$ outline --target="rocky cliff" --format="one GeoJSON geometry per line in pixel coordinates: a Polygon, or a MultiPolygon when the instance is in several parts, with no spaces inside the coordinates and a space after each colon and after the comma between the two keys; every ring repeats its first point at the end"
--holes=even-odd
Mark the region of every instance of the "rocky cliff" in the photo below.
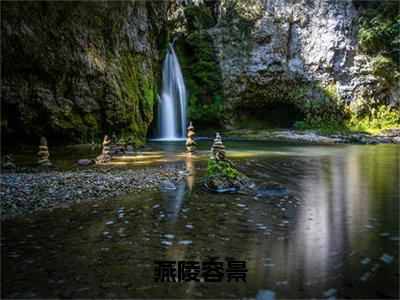
{"type": "MultiPolygon", "coordinates": [[[[383,66],[384,72],[379,72],[374,65],[374,58],[364,51],[360,51],[357,44],[360,13],[357,1],[329,0],[310,1],[278,0],[222,0],[211,2],[197,3],[197,19],[192,23],[188,17],[186,38],[190,44],[193,35],[192,28],[197,26],[197,35],[196,46],[207,39],[204,32],[213,40],[216,57],[222,77],[221,81],[228,111],[235,118],[230,118],[232,125],[240,126],[242,120],[247,127],[255,118],[262,122],[270,117],[279,121],[271,124],[277,126],[292,126],[294,120],[307,119],[317,123],[321,121],[333,123],[342,122],[348,109],[366,101],[371,104],[367,109],[380,104],[399,105],[400,91],[398,80],[399,74],[391,60],[383,66]],[[210,28],[208,18],[213,16],[216,24],[210,28]],[[206,5],[210,12],[207,16],[204,12],[206,5]],[[278,120],[285,120],[289,123],[284,124],[278,120]]],[[[380,22],[378,13],[373,12],[375,23],[380,22]]],[[[194,12],[193,3],[187,7],[185,11],[194,12]]],[[[384,27],[376,30],[389,31],[392,29],[384,27]]],[[[389,5],[396,7],[395,2],[388,0],[389,5]]],[[[381,45],[383,52],[387,52],[386,46],[381,45]]],[[[203,106],[207,105],[207,101],[203,101],[203,106]]],[[[269,125],[259,122],[261,126],[269,125]]]]}
{"type": "Polygon", "coordinates": [[[221,1],[218,9],[220,25],[207,31],[213,36],[218,55],[224,85],[231,107],[255,106],[259,110],[260,102],[276,101],[281,103],[292,102],[301,110],[307,110],[307,100],[318,102],[326,94],[336,101],[354,104],[362,99],[373,98],[375,102],[398,104],[400,93],[399,83],[392,77],[374,74],[371,65],[371,58],[357,50],[357,26],[358,12],[353,1],[331,0],[309,1],[275,0],[250,1],[221,1]],[[304,91],[306,97],[297,97],[304,91]]]}
{"type": "Polygon", "coordinates": [[[25,136],[36,137],[42,135],[86,141],[99,137],[106,132],[133,138],[139,141],[145,138],[149,125],[152,121],[159,62],[158,41],[163,41],[163,27],[168,5],[163,1],[128,1],[116,2],[112,1],[92,2],[30,2],[1,2],[1,102],[2,108],[1,115],[2,137],[18,137],[25,136]]]}

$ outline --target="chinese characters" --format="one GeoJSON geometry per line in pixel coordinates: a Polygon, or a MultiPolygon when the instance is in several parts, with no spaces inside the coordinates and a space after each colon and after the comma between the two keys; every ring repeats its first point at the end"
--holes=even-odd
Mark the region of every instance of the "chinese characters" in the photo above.
{"type": "Polygon", "coordinates": [[[157,282],[182,282],[195,281],[200,282],[202,277],[204,282],[220,282],[224,281],[231,282],[237,282],[239,281],[246,282],[246,274],[247,270],[245,261],[227,261],[227,267],[225,268],[224,262],[218,261],[203,262],[201,265],[199,261],[154,261],[155,265],[154,272],[154,280],[157,282]]]}

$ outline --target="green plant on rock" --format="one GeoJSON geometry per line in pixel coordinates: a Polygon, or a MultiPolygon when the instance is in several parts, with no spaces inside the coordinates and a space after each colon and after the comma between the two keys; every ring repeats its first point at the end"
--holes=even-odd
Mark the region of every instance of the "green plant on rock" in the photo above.
{"type": "Polygon", "coordinates": [[[211,160],[208,162],[207,171],[207,176],[211,178],[218,178],[232,180],[239,178],[239,177],[243,175],[240,173],[235,169],[227,162],[223,161],[217,161],[211,160]]]}

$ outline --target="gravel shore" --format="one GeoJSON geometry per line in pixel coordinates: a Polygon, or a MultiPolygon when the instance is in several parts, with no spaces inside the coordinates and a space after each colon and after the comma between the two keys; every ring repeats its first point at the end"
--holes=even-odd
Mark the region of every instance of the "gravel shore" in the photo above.
{"type": "Polygon", "coordinates": [[[286,130],[258,130],[243,129],[239,130],[233,130],[228,132],[227,135],[233,138],[241,138],[251,140],[267,140],[290,141],[304,142],[308,143],[325,144],[340,143],[363,144],[370,144],[391,143],[400,144],[400,130],[390,130],[384,134],[376,135],[372,135],[364,133],[357,133],[353,132],[343,133],[331,133],[308,130],[310,131],[286,130]]]}
{"type": "Polygon", "coordinates": [[[184,177],[186,173],[183,166],[175,164],[170,164],[157,167],[148,167],[132,170],[88,170],[77,172],[20,173],[8,173],[0,174],[0,184],[1,212],[2,218],[7,216],[30,211],[45,209],[52,209],[57,207],[66,206],[82,201],[87,200],[102,199],[132,192],[138,189],[154,186],[167,182],[171,183],[184,177]]]}

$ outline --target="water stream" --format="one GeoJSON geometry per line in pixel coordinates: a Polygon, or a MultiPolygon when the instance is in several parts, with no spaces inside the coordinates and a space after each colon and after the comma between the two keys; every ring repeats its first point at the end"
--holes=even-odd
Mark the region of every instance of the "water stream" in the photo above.
{"type": "Polygon", "coordinates": [[[184,138],[187,125],[187,99],[186,90],[183,78],[178,59],[175,52],[172,44],[169,44],[167,53],[163,65],[163,86],[161,96],[159,99],[158,125],[159,137],[160,140],[179,140],[184,138]]]}
{"type": "Polygon", "coordinates": [[[211,141],[198,141],[199,155],[191,157],[184,156],[182,143],[153,143],[154,150],[166,161],[176,161],[192,171],[190,176],[176,184],[177,190],[148,189],[108,200],[81,203],[69,208],[31,214],[3,221],[1,231],[2,271],[8,274],[2,277],[2,297],[156,298],[254,298],[260,290],[271,290],[280,298],[327,298],[333,296],[340,298],[398,298],[399,260],[399,145],[309,145],[282,143],[237,141],[226,141],[229,158],[259,186],[272,181],[286,186],[290,192],[289,196],[275,197],[257,196],[253,193],[209,194],[202,188],[211,141]],[[247,282],[206,283],[202,282],[162,283],[154,281],[154,260],[192,260],[201,262],[213,260],[227,262],[232,259],[247,261],[247,282]],[[114,223],[107,225],[111,219],[114,223]]]}

